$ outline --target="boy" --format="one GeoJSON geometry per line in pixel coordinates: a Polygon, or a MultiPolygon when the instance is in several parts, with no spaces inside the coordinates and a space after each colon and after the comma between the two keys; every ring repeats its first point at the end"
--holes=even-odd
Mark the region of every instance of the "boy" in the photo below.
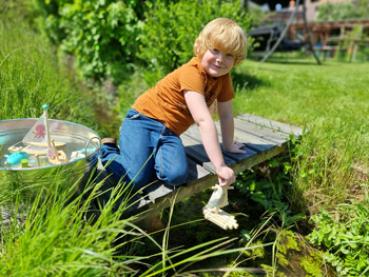
{"type": "Polygon", "coordinates": [[[213,164],[221,186],[227,186],[235,182],[235,172],[225,164],[217,136],[217,132],[209,108],[212,103],[217,99],[224,150],[235,153],[244,153],[243,145],[234,141],[234,123],[232,113],[232,107],[233,89],[230,74],[231,69],[243,59],[246,45],[246,38],[242,29],[232,20],[225,18],[217,18],[206,25],[197,38],[194,45],[194,58],[168,75],[139,97],[128,112],[120,130],[119,150],[112,139],[102,139],[101,158],[103,164],[107,164],[107,170],[117,180],[123,177],[127,183],[132,182],[134,189],[139,189],[148,184],[157,178],[169,185],[179,185],[185,183],[187,179],[188,167],[184,147],[179,137],[194,121],[199,128],[203,145],[210,160],[213,164]]]}

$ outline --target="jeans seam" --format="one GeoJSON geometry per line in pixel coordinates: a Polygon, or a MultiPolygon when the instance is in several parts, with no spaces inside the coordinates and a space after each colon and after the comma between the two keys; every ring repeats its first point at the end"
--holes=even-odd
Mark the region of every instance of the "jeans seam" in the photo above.
{"type": "MultiPolygon", "coordinates": [[[[159,156],[160,161],[159,170],[159,175],[161,179],[163,176],[163,156],[160,152],[160,158],[159,156]]],[[[159,148],[160,146],[161,140],[163,136],[160,134],[157,147],[158,147],[157,151],[159,152],[159,148]]]]}

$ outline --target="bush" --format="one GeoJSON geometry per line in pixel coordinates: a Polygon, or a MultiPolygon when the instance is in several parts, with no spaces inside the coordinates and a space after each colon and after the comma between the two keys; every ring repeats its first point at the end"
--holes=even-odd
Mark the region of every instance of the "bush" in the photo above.
{"type": "Polygon", "coordinates": [[[369,0],[358,0],[351,3],[335,3],[333,4],[328,2],[319,6],[318,11],[318,20],[323,21],[348,20],[349,19],[365,19],[369,18],[368,8],[369,6],[369,0]]]}
{"type": "Polygon", "coordinates": [[[312,244],[322,247],[325,251],[325,259],[335,267],[339,276],[368,276],[369,268],[368,252],[369,250],[369,242],[368,238],[369,234],[368,220],[369,212],[368,199],[367,197],[361,202],[356,202],[349,204],[342,204],[337,207],[336,217],[324,210],[312,217],[312,221],[316,226],[312,233],[307,237],[312,244]]]}
{"type": "Polygon", "coordinates": [[[129,76],[134,70],[134,64],[148,65],[152,73],[147,73],[145,77],[150,84],[156,81],[157,76],[161,76],[187,61],[192,55],[192,48],[194,40],[204,24],[217,17],[230,17],[240,23],[245,30],[249,28],[251,21],[251,16],[241,9],[239,1],[234,0],[226,1],[209,0],[203,1],[169,1],[165,0],[153,1],[146,1],[144,6],[140,0],[123,1],[112,0],[72,1],[64,0],[36,0],[38,12],[42,15],[39,25],[49,39],[65,51],[75,56],[77,68],[83,77],[99,80],[110,78],[117,84],[129,76]]]}
{"type": "Polygon", "coordinates": [[[42,28],[50,39],[55,43],[60,45],[64,51],[73,54],[76,58],[77,66],[82,76],[99,80],[103,78],[111,77],[116,83],[127,74],[125,73],[131,70],[131,65],[135,59],[135,54],[137,50],[137,35],[140,29],[140,25],[134,7],[138,5],[140,1],[119,1],[109,0],[101,1],[97,0],[89,1],[74,1],[72,2],[64,0],[37,0],[37,4],[40,11],[42,11],[43,18],[40,22],[42,28]]]}
{"type": "Polygon", "coordinates": [[[158,71],[164,74],[176,68],[190,59],[193,54],[192,50],[194,41],[204,25],[211,20],[218,17],[228,17],[233,19],[239,23],[245,30],[249,29],[251,22],[251,17],[240,8],[239,1],[229,1],[208,0],[204,1],[181,1],[167,4],[162,1],[158,1],[154,4],[148,2],[148,7],[145,16],[146,20],[143,26],[143,30],[140,36],[140,44],[138,56],[149,64],[149,68],[154,71],[158,71]]]}

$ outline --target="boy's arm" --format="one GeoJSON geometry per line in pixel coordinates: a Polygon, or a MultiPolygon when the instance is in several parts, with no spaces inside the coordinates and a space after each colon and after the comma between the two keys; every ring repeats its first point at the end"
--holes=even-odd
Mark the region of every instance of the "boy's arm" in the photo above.
{"type": "Polygon", "coordinates": [[[219,183],[222,186],[231,185],[235,180],[235,175],[232,169],[225,165],[224,159],[222,154],[217,136],[217,132],[213,120],[206,104],[205,98],[202,94],[192,91],[186,91],[184,95],[186,103],[195,122],[199,128],[202,141],[206,152],[210,160],[213,164],[215,168],[219,183]]]}
{"type": "Polygon", "coordinates": [[[224,150],[229,152],[238,153],[242,153],[246,152],[242,149],[245,145],[235,142],[234,139],[234,122],[232,110],[232,100],[229,101],[223,102],[218,102],[218,112],[220,119],[221,128],[222,134],[222,139],[224,150]]]}

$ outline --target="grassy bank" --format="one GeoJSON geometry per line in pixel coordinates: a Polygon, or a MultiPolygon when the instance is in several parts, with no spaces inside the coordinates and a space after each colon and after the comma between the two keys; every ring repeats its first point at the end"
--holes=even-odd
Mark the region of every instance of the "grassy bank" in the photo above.
{"type": "Polygon", "coordinates": [[[68,78],[61,71],[56,62],[56,58],[52,46],[42,37],[34,32],[26,25],[21,22],[13,23],[0,21],[0,55],[0,76],[1,100],[0,119],[20,118],[29,117],[39,117],[41,113],[41,105],[46,102],[50,104],[50,117],[60,119],[71,120],[83,123],[90,127],[95,128],[93,108],[89,99],[78,90],[68,78]]]}
{"type": "Polygon", "coordinates": [[[237,70],[235,76],[235,84],[238,89],[235,102],[235,113],[254,113],[269,118],[305,127],[306,133],[296,151],[297,157],[295,166],[294,187],[305,195],[310,210],[314,210],[324,207],[332,207],[350,197],[352,192],[362,182],[357,177],[352,169],[353,165],[359,164],[364,167],[368,166],[368,152],[363,150],[369,147],[369,124],[367,120],[369,112],[369,104],[366,100],[369,94],[368,86],[367,88],[369,64],[350,64],[327,62],[321,66],[317,66],[313,61],[305,60],[293,60],[282,63],[260,63],[249,61],[244,62],[237,70]]]}

